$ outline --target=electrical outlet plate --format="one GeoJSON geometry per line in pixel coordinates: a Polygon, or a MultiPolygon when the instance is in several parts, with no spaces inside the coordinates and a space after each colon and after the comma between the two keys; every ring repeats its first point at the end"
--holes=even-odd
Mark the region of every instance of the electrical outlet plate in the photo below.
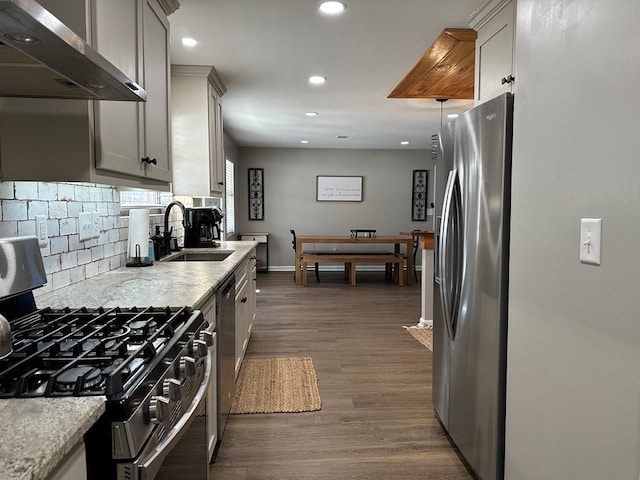
{"type": "Polygon", "coordinates": [[[48,244],[48,231],[47,220],[48,222],[47,216],[43,215],[35,215],[36,229],[36,234],[38,241],[40,247],[46,247],[48,244]]]}
{"type": "Polygon", "coordinates": [[[92,217],[92,236],[93,238],[97,238],[100,236],[100,232],[102,228],[102,225],[101,218],[98,211],[91,213],[92,217]]]}
{"type": "Polygon", "coordinates": [[[79,235],[79,240],[82,241],[92,238],[93,227],[92,216],[92,212],[83,212],[79,214],[79,223],[78,227],[79,235]]]}
{"type": "Polygon", "coordinates": [[[580,262],[593,265],[600,265],[601,243],[601,219],[587,218],[581,218],[580,237],[580,262]]]}

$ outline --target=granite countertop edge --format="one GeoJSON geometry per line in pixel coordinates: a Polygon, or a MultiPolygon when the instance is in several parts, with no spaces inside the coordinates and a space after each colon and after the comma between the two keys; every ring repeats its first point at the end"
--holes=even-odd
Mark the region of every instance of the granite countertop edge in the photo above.
{"type": "Polygon", "coordinates": [[[0,421],[3,425],[12,427],[3,429],[0,444],[0,462],[3,480],[44,480],[62,462],[73,447],[83,440],[83,436],[100,417],[105,409],[104,397],[70,397],[68,398],[46,398],[6,399],[0,400],[0,421]]]}
{"type": "MultiPolygon", "coordinates": [[[[185,249],[174,253],[150,267],[134,268],[121,267],[50,293],[39,295],[35,291],[37,308],[119,307],[123,308],[155,306],[190,306],[200,309],[227,277],[233,274],[238,267],[257,245],[255,241],[220,242],[220,247],[201,249],[185,249]],[[190,251],[205,252],[231,252],[227,258],[221,261],[179,262],[172,259],[190,251]]],[[[36,480],[45,479],[83,437],[86,432],[104,412],[104,397],[67,397],[55,398],[0,399],[0,421],[5,427],[0,435],[0,470],[4,480],[36,480]]]]}

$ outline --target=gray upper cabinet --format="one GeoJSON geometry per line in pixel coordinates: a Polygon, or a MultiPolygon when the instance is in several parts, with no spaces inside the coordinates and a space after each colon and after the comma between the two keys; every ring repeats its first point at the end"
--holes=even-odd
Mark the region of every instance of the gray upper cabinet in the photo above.
{"type": "Polygon", "coordinates": [[[177,0],[41,0],[42,5],[72,28],[106,58],[141,85],[147,92],[147,102],[123,102],[13,98],[0,100],[0,160],[2,164],[2,180],[83,181],[168,190],[171,180],[169,97],[169,24],[167,16],[178,8],[177,0]]]}
{"type": "Polygon", "coordinates": [[[171,65],[172,127],[172,156],[174,164],[173,173],[173,194],[180,196],[220,196],[224,194],[224,156],[222,107],[221,98],[226,89],[212,66],[171,65]]]}
{"type": "Polygon", "coordinates": [[[475,58],[475,105],[479,104],[506,92],[512,92],[515,80],[514,63],[515,13],[515,0],[490,0],[483,3],[482,7],[475,12],[469,20],[469,26],[477,31],[475,58]]]}
{"type": "Polygon", "coordinates": [[[96,101],[96,137],[101,139],[101,145],[96,150],[96,168],[166,182],[171,181],[168,87],[169,83],[169,25],[166,14],[155,0],[133,2],[126,0],[109,0],[107,5],[102,1],[94,1],[97,7],[95,44],[98,51],[141,84],[147,92],[147,103],[110,102],[96,101]]]}

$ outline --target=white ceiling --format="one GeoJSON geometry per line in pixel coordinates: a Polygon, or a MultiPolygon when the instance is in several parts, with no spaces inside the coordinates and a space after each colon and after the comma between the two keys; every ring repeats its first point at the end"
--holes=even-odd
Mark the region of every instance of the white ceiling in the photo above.
{"type": "MultiPolygon", "coordinates": [[[[465,21],[483,0],[345,0],[347,8],[343,15],[331,18],[316,11],[321,0],[180,0],[181,7],[171,16],[171,60],[173,64],[214,66],[227,89],[223,99],[225,130],[239,146],[299,148],[361,148],[384,149],[408,148],[430,149],[432,135],[440,126],[440,103],[431,99],[388,99],[387,95],[412,67],[444,28],[469,28],[465,21]],[[328,80],[324,86],[310,86],[306,80],[312,75],[324,75],[328,80]],[[199,42],[195,48],[187,49],[179,41],[184,37],[192,37],[199,42]],[[312,118],[304,116],[306,111],[317,111],[320,115],[312,118]],[[404,139],[412,142],[407,146],[399,145],[404,139]],[[306,146],[299,143],[303,139],[311,142],[306,146]]],[[[472,101],[450,100],[443,105],[445,124],[447,114],[463,112],[472,106],[472,101]]]]}

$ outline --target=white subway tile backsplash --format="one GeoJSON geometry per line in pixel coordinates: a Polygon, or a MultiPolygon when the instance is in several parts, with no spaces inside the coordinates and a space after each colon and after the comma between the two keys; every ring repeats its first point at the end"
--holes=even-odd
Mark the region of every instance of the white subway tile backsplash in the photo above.
{"type": "Polygon", "coordinates": [[[64,218],[59,221],[59,227],[60,235],[70,235],[78,233],[78,222],[77,218],[64,218]]]}
{"type": "Polygon", "coordinates": [[[83,212],[82,208],[83,202],[72,201],[67,203],[67,213],[68,217],[78,217],[80,212],[83,212]]]}
{"type": "Polygon", "coordinates": [[[69,251],[69,242],[67,236],[61,236],[57,237],[50,238],[51,254],[55,254],[67,252],[69,251]]]}
{"type": "Polygon", "coordinates": [[[108,258],[104,258],[98,261],[98,270],[100,274],[110,271],[110,262],[108,258]]]}
{"type": "Polygon", "coordinates": [[[91,254],[91,250],[77,250],[78,255],[77,258],[77,264],[80,265],[84,265],[92,262],[91,254]]]}
{"type": "Polygon", "coordinates": [[[67,202],[61,201],[50,201],[49,204],[49,218],[57,218],[59,219],[68,217],[67,206],[67,202]]]}
{"type": "Polygon", "coordinates": [[[0,236],[5,237],[13,237],[18,235],[17,223],[16,221],[6,222],[4,221],[0,223],[0,236]]]}
{"type": "Polygon", "coordinates": [[[75,191],[76,187],[72,184],[58,184],[58,200],[64,201],[68,201],[70,202],[75,201],[75,191]]]}
{"type": "MultiPolygon", "coordinates": [[[[108,258],[115,256],[116,254],[115,244],[105,242],[105,243],[103,247],[104,248],[103,253],[103,257],[108,258]]],[[[107,237],[106,234],[105,237],[107,237]]]]}
{"type": "Polygon", "coordinates": [[[82,265],[77,267],[72,268],[69,270],[70,274],[70,283],[72,284],[77,283],[85,279],[85,269],[82,265]]]}
{"type": "Polygon", "coordinates": [[[88,185],[82,184],[84,185],[76,185],[75,188],[75,200],[76,202],[80,202],[89,201],[90,199],[90,188],[88,185]]]}
{"type": "MultiPolygon", "coordinates": [[[[38,296],[124,266],[127,261],[128,217],[120,217],[120,195],[116,187],[85,183],[14,182],[0,182],[0,237],[35,235],[35,215],[47,215],[48,242],[46,246],[40,248],[47,276],[47,285],[34,291],[34,295],[38,296]],[[101,220],[99,237],[80,242],[78,232],[78,218],[80,212],[98,212],[101,220]]],[[[174,208],[168,225],[173,226],[181,245],[183,237],[180,212],[174,208]]],[[[164,233],[164,214],[153,214],[150,218],[150,234],[154,233],[156,224],[164,233]]],[[[143,256],[148,253],[145,245],[143,256]]]]}
{"type": "Polygon", "coordinates": [[[108,242],[111,243],[115,243],[119,241],[120,239],[120,233],[118,230],[114,229],[106,229],[106,231],[108,238],[108,242]]]}
{"type": "Polygon", "coordinates": [[[49,204],[45,201],[35,200],[33,201],[29,201],[27,205],[28,211],[28,218],[34,220],[36,215],[42,215],[49,216],[49,204]]]}
{"type": "Polygon", "coordinates": [[[96,262],[92,262],[86,265],[85,266],[85,270],[86,278],[90,278],[95,276],[98,275],[98,263],[96,262]]]}
{"type": "Polygon", "coordinates": [[[43,256],[43,263],[45,267],[45,271],[49,274],[60,271],[61,269],[61,260],[60,255],[50,255],[46,256],[43,256]]]}
{"type": "MultiPolygon", "coordinates": [[[[42,182],[38,182],[38,196],[37,198],[41,200],[45,200],[49,201],[58,200],[58,188],[59,184],[57,183],[42,182]]],[[[29,183],[28,181],[23,183],[29,183]]]]}
{"type": "Polygon", "coordinates": [[[71,251],[73,252],[68,252],[61,254],[60,258],[61,262],[61,267],[64,271],[64,269],[69,269],[74,268],[78,266],[78,256],[77,251],[71,251]]]}
{"type": "Polygon", "coordinates": [[[8,199],[12,200],[16,198],[15,195],[15,191],[14,182],[0,182],[0,199],[8,199]]]}
{"type": "Polygon", "coordinates": [[[89,197],[90,201],[95,202],[101,202],[102,200],[102,189],[98,187],[99,188],[93,188],[89,190],[89,197]]]}
{"type": "Polygon", "coordinates": [[[28,219],[27,210],[27,202],[18,200],[11,202],[6,200],[2,202],[3,216],[3,221],[10,221],[15,220],[15,221],[28,219]]]}
{"type": "MultiPolygon", "coordinates": [[[[79,240],[79,236],[78,234],[68,235],[69,245],[69,250],[76,250],[80,251],[85,249],[85,242],[79,240]]],[[[90,255],[90,249],[89,251],[88,249],[89,253],[90,255]]]]}
{"type": "Polygon", "coordinates": [[[37,183],[33,182],[15,182],[15,199],[22,200],[38,200],[38,190],[37,183]]]}
{"type": "Polygon", "coordinates": [[[35,225],[35,221],[30,220],[28,221],[23,221],[17,222],[18,229],[17,236],[34,236],[36,233],[35,225]]]}
{"type": "Polygon", "coordinates": [[[103,258],[104,254],[104,247],[99,245],[91,248],[92,262],[96,262],[103,258]]]}
{"type": "Polygon", "coordinates": [[[109,267],[111,271],[112,270],[116,269],[124,265],[121,260],[121,257],[110,257],[109,261],[110,263],[109,267]]]}
{"type": "Polygon", "coordinates": [[[52,283],[53,291],[70,285],[71,281],[70,270],[62,270],[59,272],[57,272],[52,275],[52,283]]]}

